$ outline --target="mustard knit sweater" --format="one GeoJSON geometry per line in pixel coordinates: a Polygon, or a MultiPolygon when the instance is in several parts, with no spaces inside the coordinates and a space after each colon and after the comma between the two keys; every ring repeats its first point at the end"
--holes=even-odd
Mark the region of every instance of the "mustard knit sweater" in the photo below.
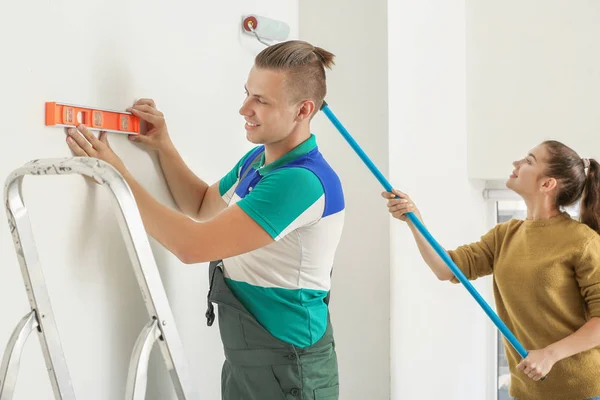
{"type": "MultiPolygon", "coordinates": [[[[493,285],[497,314],[527,350],[541,349],[574,333],[592,317],[600,317],[600,236],[586,225],[574,220],[566,212],[550,219],[541,221],[525,220],[512,220],[498,225],[482,237],[479,242],[468,244],[447,252],[468,279],[473,280],[493,273],[493,285]]],[[[600,346],[559,361],[553,367],[545,381],[534,381],[516,368],[522,358],[505,339],[505,345],[511,376],[510,395],[520,400],[581,400],[600,395],[600,346]]],[[[460,283],[454,277],[453,283],[460,283]]]]}

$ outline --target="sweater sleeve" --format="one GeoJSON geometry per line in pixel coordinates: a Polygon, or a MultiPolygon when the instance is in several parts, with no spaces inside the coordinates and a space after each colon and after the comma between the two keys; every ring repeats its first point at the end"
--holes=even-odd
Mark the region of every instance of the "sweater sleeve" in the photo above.
{"type": "Polygon", "coordinates": [[[594,235],[587,243],[583,251],[579,262],[574,266],[576,278],[582,295],[586,304],[589,315],[589,317],[600,317],[600,236],[594,235]]]}
{"type": "MultiPolygon", "coordinates": [[[[501,241],[501,236],[503,224],[499,224],[483,235],[479,241],[460,246],[454,250],[447,251],[450,257],[468,280],[474,280],[481,277],[492,274],[495,257],[498,248],[501,241]]],[[[451,280],[452,283],[461,283],[455,276],[451,280]]]]}

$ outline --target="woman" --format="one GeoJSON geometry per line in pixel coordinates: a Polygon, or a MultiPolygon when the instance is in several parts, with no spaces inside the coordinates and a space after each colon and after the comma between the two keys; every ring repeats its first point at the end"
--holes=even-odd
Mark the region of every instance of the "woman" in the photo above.
{"type": "MultiPolygon", "coordinates": [[[[524,360],[508,343],[505,347],[511,373],[510,395],[519,400],[600,400],[600,165],[597,161],[580,158],[575,151],[557,141],[546,141],[537,146],[523,159],[513,163],[515,169],[505,185],[523,198],[527,207],[526,220],[512,220],[497,225],[477,242],[461,246],[447,253],[468,279],[473,280],[492,273],[497,314],[530,353],[524,360]],[[562,208],[575,203],[581,198],[581,222],[573,220],[562,208]]],[[[409,224],[423,258],[439,279],[459,282],[445,263],[413,225],[409,224]]],[[[412,212],[423,222],[420,213],[410,198],[404,193],[395,191],[381,193],[388,201],[389,212],[396,218],[407,222],[406,212],[412,212]]]]}

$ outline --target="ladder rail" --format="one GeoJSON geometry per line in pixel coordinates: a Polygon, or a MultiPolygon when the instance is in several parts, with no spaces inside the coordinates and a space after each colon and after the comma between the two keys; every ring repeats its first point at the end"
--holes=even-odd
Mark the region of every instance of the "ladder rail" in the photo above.
{"type": "Polygon", "coordinates": [[[35,311],[32,311],[23,317],[14,330],[8,342],[4,356],[0,368],[0,400],[11,400],[13,396],[17,380],[22,352],[25,344],[32,331],[38,328],[38,324],[35,311]]]}
{"type": "MultiPolygon", "coordinates": [[[[150,319],[156,319],[158,328],[161,333],[158,344],[176,393],[179,399],[194,400],[200,397],[189,376],[188,366],[183,347],[151,247],[132,191],[120,173],[109,164],[99,159],[88,157],[61,158],[33,160],[11,173],[6,183],[5,192],[9,214],[15,216],[15,220],[26,219],[27,212],[22,200],[21,191],[21,183],[25,175],[56,175],[79,174],[93,178],[96,182],[109,188],[118,207],[117,217],[140,290],[150,319]]],[[[27,291],[33,308],[39,310],[36,305],[34,291],[45,296],[44,303],[50,305],[46,287],[32,287],[31,282],[26,279],[27,291]]],[[[39,260],[34,249],[30,258],[35,261],[35,272],[39,274],[43,282],[39,260]]],[[[40,324],[42,331],[48,323],[48,315],[53,316],[49,307],[49,312],[42,313],[40,324]]],[[[53,344],[60,349],[59,335],[55,332],[51,335],[57,339],[53,344]]],[[[16,242],[17,252],[23,254],[22,241],[16,242]]],[[[22,271],[27,274],[27,265],[32,265],[29,261],[22,265],[22,271]]],[[[67,374],[62,376],[70,382],[65,364],[64,369],[67,374]]],[[[28,231],[32,241],[31,227],[28,231]]],[[[14,236],[16,231],[11,224],[14,236]]],[[[49,326],[56,330],[55,324],[49,326]]]]}
{"type": "Polygon", "coordinates": [[[22,199],[22,190],[23,174],[13,174],[8,179],[5,188],[5,197],[9,228],[11,232],[31,309],[37,311],[38,336],[52,388],[55,398],[61,400],[75,400],[75,396],[54,316],[48,291],[46,287],[42,268],[36,246],[27,210],[22,199]]]}
{"type": "Polygon", "coordinates": [[[157,321],[154,319],[147,324],[141,332],[136,342],[131,356],[129,370],[129,379],[127,383],[125,400],[144,400],[146,395],[148,366],[149,359],[153,345],[160,337],[160,330],[157,321]]]}

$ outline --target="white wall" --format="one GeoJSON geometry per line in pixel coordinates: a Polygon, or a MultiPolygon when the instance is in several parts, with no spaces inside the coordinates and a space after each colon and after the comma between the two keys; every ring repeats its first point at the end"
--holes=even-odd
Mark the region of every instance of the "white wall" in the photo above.
{"type": "MultiPolygon", "coordinates": [[[[292,36],[297,36],[298,2],[264,1],[193,2],[165,2],[131,1],[78,2],[65,0],[35,3],[35,14],[28,2],[7,2],[0,13],[0,53],[3,59],[0,68],[1,108],[4,112],[0,166],[0,180],[32,158],[70,157],[62,129],[44,127],[44,101],[60,101],[105,108],[124,109],[140,97],[152,97],[165,114],[176,144],[191,167],[210,183],[220,178],[249,147],[238,110],[244,97],[243,87],[255,54],[265,46],[240,32],[239,25],[242,14],[251,12],[283,20],[291,24],[292,36]]],[[[98,400],[123,398],[130,351],[147,318],[106,190],[77,176],[27,179],[24,191],[75,391],[79,398],[98,400]]],[[[208,399],[219,399],[222,352],[217,326],[206,327],[204,315],[207,285],[206,265],[185,266],[152,240],[153,251],[163,278],[196,384],[208,399]]],[[[17,321],[30,310],[6,219],[0,217],[0,252],[2,259],[0,282],[0,345],[2,351],[17,321]]],[[[163,203],[174,206],[154,158],[115,133],[109,137],[113,147],[144,186],[163,203]]],[[[15,400],[53,398],[36,335],[31,336],[24,351],[15,400]]],[[[171,387],[159,358],[154,358],[147,399],[169,399],[171,387]]]]}
{"type": "MultiPolygon", "coordinates": [[[[380,193],[383,189],[324,114],[315,116],[313,128],[322,151],[341,177],[346,197],[346,218],[345,229],[335,262],[332,295],[332,315],[340,364],[341,386],[340,398],[346,400],[389,399],[390,369],[389,309],[390,305],[389,262],[389,219],[380,193]]],[[[300,5],[300,38],[333,52],[336,56],[336,66],[328,73],[328,91],[327,100],[333,112],[382,172],[388,177],[387,41],[386,1],[301,0],[300,5]]]]}
{"type": "MultiPolygon", "coordinates": [[[[35,6],[41,12],[34,16],[26,3],[10,3],[0,15],[1,53],[4,57],[0,68],[1,106],[6,115],[1,137],[0,178],[33,158],[70,156],[62,130],[43,126],[44,101],[62,101],[122,110],[139,97],[153,97],[166,115],[175,142],[192,168],[209,182],[219,179],[248,148],[238,110],[243,98],[243,85],[255,54],[265,46],[239,31],[240,15],[251,12],[287,21],[292,27],[291,38],[300,37],[335,53],[337,64],[329,74],[327,102],[389,181],[415,199],[433,236],[447,249],[478,239],[491,224],[482,196],[482,179],[505,179],[511,160],[542,139],[576,133],[574,140],[566,140],[585,156],[596,147],[600,78],[594,41],[598,36],[599,5],[594,0],[537,2],[403,1],[238,1],[206,5],[189,2],[174,4],[133,1],[83,4],[65,0],[35,6]]],[[[340,175],[346,192],[347,220],[334,271],[332,306],[344,399],[489,399],[493,370],[489,349],[495,328],[463,286],[438,282],[422,261],[407,227],[388,216],[380,185],[322,113],[314,119],[313,131],[324,154],[340,175]]],[[[89,399],[119,398],[123,396],[129,353],[147,318],[106,191],[79,177],[32,178],[25,182],[25,195],[77,395],[89,399]]],[[[151,241],[197,385],[209,399],[219,398],[222,352],[217,327],[206,328],[204,317],[207,283],[206,265],[184,266],[155,242],[151,241]]],[[[0,217],[0,350],[6,342],[15,324],[29,309],[6,220],[0,217]]],[[[147,189],[165,204],[174,207],[154,157],[117,135],[110,135],[112,145],[147,189]]],[[[31,337],[25,350],[15,400],[52,397],[37,338],[31,337]]],[[[168,399],[172,391],[159,357],[153,358],[149,399],[168,399]]],[[[493,305],[489,278],[473,283],[486,300],[493,305]]]]}
{"type": "MultiPolygon", "coordinates": [[[[466,73],[465,0],[424,0],[420,1],[388,1],[389,59],[389,150],[391,183],[411,196],[422,212],[427,228],[443,247],[450,248],[478,239],[487,229],[485,218],[486,208],[481,195],[482,183],[467,180],[466,73]]],[[[422,260],[408,228],[400,221],[394,220],[391,227],[391,261],[392,399],[414,399],[481,400],[487,398],[492,365],[487,352],[493,325],[463,286],[438,281],[422,260]]],[[[488,279],[473,284],[489,303],[490,283],[488,279]]]]}
{"type": "Polygon", "coordinates": [[[571,146],[584,157],[598,156],[600,123],[600,54],[598,43],[600,35],[600,2],[593,0],[570,1],[566,0],[512,0],[504,1],[467,1],[467,40],[469,164],[469,173],[472,178],[505,179],[512,169],[510,162],[525,155],[528,149],[547,139],[558,139],[571,146]]]}

